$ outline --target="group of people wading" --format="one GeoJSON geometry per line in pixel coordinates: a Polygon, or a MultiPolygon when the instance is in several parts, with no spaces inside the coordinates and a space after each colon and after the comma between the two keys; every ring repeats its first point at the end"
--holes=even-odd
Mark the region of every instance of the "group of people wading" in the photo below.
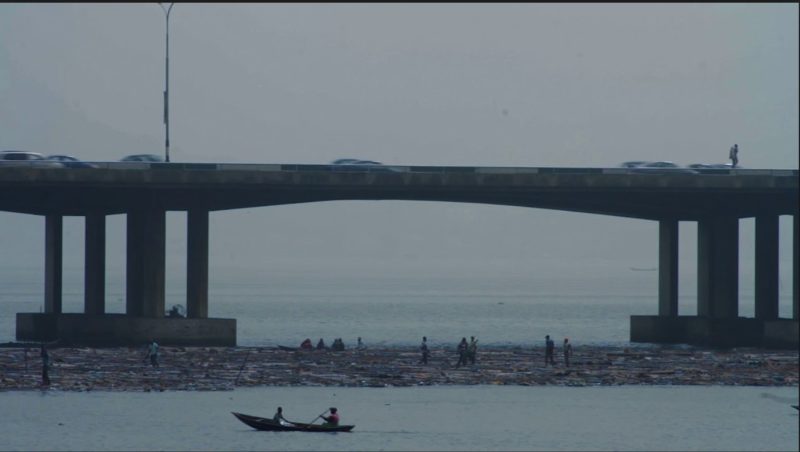
{"type": "MultiPolygon", "coordinates": [[[[469,364],[473,365],[476,363],[477,351],[477,344],[478,340],[471,335],[469,344],[464,336],[458,344],[456,349],[458,356],[458,360],[455,366],[457,368],[469,364]]],[[[548,334],[545,338],[545,366],[550,365],[556,366],[554,358],[555,352],[555,344],[548,334]]],[[[570,367],[570,359],[572,355],[572,346],[568,338],[564,338],[562,349],[564,360],[564,366],[570,367]]],[[[419,364],[427,364],[430,356],[430,350],[427,343],[427,337],[423,337],[422,342],[419,348],[421,353],[419,364]]]]}

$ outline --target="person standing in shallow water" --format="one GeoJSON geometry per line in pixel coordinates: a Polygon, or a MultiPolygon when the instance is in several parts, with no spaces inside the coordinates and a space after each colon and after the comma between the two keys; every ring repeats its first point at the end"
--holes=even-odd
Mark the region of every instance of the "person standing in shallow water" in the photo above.
{"type": "Polygon", "coordinates": [[[549,335],[546,335],[546,341],[545,360],[545,364],[547,367],[547,364],[555,365],[554,356],[554,341],[551,340],[549,335]]]}
{"type": "Polygon", "coordinates": [[[572,355],[572,346],[569,342],[569,338],[564,338],[563,349],[564,358],[565,366],[568,367],[570,366],[570,358],[572,355]]]}
{"type": "Polygon", "coordinates": [[[155,340],[152,340],[148,347],[148,354],[152,367],[157,368],[159,367],[158,357],[159,351],[159,346],[155,340]]]}
{"type": "Polygon", "coordinates": [[[468,346],[468,352],[467,352],[470,363],[474,365],[476,360],[477,348],[477,339],[473,336],[471,336],[470,342],[468,346]]]}
{"type": "Polygon", "coordinates": [[[467,365],[467,353],[468,345],[465,337],[462,337],[461,341],[458,345],[457,350],[459,357],[456,367],[460,367],[462,365],[467,365]]]}
{"type": "Polygon", "coordinates": [[[428,363],[429,351],[427,343],[427,339],[424,335],[420,348],[421,354],[421,358],[419,362],[422,364],[426,364],[428,363]]]}
{"type": "Polygon", "coordinates": [[[42,361],[42,386],[49,386],[50,384],[49,372],[50,362],[50,358],[46,348],[43,344],[41,347],[40,354],[42,361]]]}

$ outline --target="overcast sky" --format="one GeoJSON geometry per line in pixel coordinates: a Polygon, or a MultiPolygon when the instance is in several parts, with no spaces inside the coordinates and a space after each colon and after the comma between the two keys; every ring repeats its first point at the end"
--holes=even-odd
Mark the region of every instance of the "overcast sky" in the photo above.
{"type": "MultiPolygon", "coordinates": [[[[170,17],[170,64],[171,160],[201,162],[326,163],[341,157],[365,158],[398,165],[571,166],[609,167],[627,160],[669,160],[681,164],[726,162],[729,146],[738,142],[740,164],[747,168],[798,168],[798,4],[211,4],[176,4],[170,17]]],[[[657,226],[654,222],[524,208],[396,201],[319,203],[212,213],[211,264],[274,268],[293,261],[298,269],[345,259],[364,263],[361,270],[388,271],[389,261],[411,269],[440,261],[445,269],[466,266],[539,271],[592,262],[622,267],[656,265],[657,226]]],[[[115,160],[132,153],[163,153],[164,13],[157,4],[4,4],[0,4],[0,148],[71,154],[86,160],[115,160]]],[[[0,212],[0,265],[43,265],[43,218],[0,212]]],[[[180,273],[185,245],[183,214],[169,214],[169,265],[180,273]]],[[[109,217],[108,265],[124,265],[124,216],[109,217]]],[[[65,266],[83,262],[81,217],[66,221],[65,266]]],[[[683,258],[694,259],[693,224],[681,224],[683,258]]],[[[790,255],[788,218],[781,219],[781,260],[790,255]]],[[[742,223],[743,240],[752,240],[752,221],[742,223]]],[[[742,259],[752,259],[751,241],[741,250],[742,259]]]]}

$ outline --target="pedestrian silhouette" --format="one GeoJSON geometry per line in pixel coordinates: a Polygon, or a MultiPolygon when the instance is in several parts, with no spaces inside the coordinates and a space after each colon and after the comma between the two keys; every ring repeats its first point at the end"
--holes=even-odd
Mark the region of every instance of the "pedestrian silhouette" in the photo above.
{"type": "Polygon", "coordinates": [[[732,168],[736,168],[738,164],[738,144],[734,144],[730,149],[729,153],[729,157],[732,163],[732,168]]]}
{"type": "Polygon", "coordinates": [[[426,364],[428,363],[429,351],[427,344],[427,339],[424,335],[420,348],[421,354],[421,358],[419,362],[422,364],[426,364]]]}
{"type": "Polygon", "coordinates": [[[555,366],[554,355],[554,341],[551,340],[549,335],[546,335],[545,365],[550,364],[555,366]]]}

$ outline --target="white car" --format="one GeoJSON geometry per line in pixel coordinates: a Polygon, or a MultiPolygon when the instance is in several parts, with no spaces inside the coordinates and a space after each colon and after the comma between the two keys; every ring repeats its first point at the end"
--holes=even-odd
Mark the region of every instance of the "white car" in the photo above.
{"type": "Polygon", "coordinates": [[[46,159],[42,154],[34,152],[11,150],[7,150],[5,151],[0,151],[0,166],[28,166],[43,167],[62,168],[65,166],[61,163],[56,161],[46,159]]]}

